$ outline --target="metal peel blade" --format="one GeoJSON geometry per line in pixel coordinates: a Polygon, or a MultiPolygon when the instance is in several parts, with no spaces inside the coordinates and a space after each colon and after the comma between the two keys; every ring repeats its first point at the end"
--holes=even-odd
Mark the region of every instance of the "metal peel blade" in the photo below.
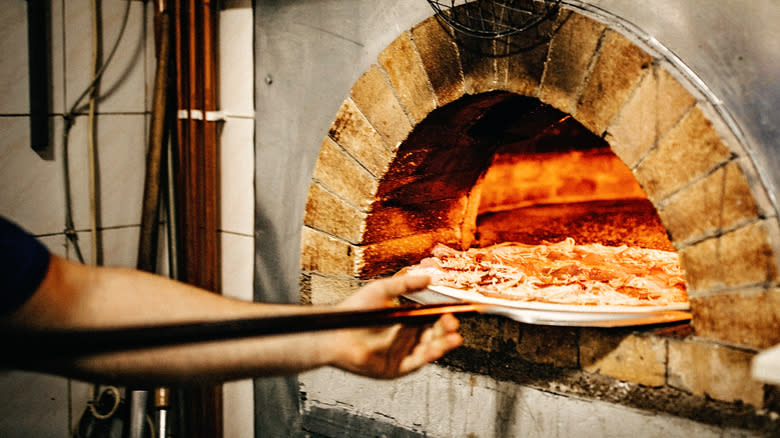
{"type": "MultiPolygon", "coordinates": [[[[502,316],[522,323],[540,325],[611,328],[663,324],[688,321],[692,318],[689,312],[672,310],[668,311],[656,311],[644,313],[632,312],[628,313],[620,312],[584,312],[562,311],[527,309],[496,305],[478,304],[478,313],[502,316]]],[[[420,304],[461,303],[458,299],[428,289],[405,295],[409,299],[420,304]]]]}

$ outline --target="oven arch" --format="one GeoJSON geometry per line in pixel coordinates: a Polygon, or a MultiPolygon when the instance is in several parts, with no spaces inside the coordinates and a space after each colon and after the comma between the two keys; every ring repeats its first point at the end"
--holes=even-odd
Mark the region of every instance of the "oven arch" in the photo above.
{"type": "Polygon", "coordinates": [[[436,233],[423,233],[400,239],[372,242],[365,240],[367,224],[391,165],[409,134],[435,110],[465,98],[499,92],[533,97],[574,117],[592,132],[605,139],[618,157],[630,168],[655,207],[681,257],[694,313],[694,329],[699,337],[762,349],[780,342],[776,328],[780,317],[780,291],[777,286],[780,226],[750,156],[708,98],[688,83],[673,63],[643,47],[617,29],[574,11],[564,9],[557,22],[560,26],[549,41],[519,53],[501,57],[487,56],[461,50],[433,16],[404,32],[379,54],[378,61],[357,80],[338,112],[321,149],[310,186],[303,226],[301,256],[304,299],[313,302],[330,302],[341,298],[342,290],[353,290],[364,280],[381,273],[365,269],[383,254],[394,254],[413,248],[418,252],[435,243],[436,233]]]}

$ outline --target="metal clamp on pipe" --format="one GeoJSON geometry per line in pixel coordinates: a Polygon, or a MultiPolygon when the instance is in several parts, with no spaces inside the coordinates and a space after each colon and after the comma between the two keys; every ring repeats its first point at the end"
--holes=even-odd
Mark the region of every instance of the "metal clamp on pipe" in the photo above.
{"type": "Polygon", "coordinates": [[[222,121],[226,121],[226,116],[224,112],[220,111],[205,111],[198,109],[179,109],[177,112],[177,118],[181,120],[189,120],[222,121]]]}

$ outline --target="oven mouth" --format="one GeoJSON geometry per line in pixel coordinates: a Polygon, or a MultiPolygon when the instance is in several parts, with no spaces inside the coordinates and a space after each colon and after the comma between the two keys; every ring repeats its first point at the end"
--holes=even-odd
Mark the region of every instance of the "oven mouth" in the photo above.
{"type": "MultiPolygon", "coordinates": [[[[414,240],[416,235],[432,236],[427,247],[397,247],[398,256],[385,255],[372,275],[390,275],[429,256],[437,245],[462,250],[508,245],[534,245],[542,251],[572,240],[577,251],[623,247],[626,251],[659,250],[671,253],[675,251],[653,206],[631,172],[603,139],[593,134],[573,118],[535,99],[502,92],[494,92],[467,98],[434,111],[418,125],[399,147],[389,171],[379,185],[380,201],[374,204],[366,219],[368,239],[377,241],[399,239],[414,240]]],[[[573,258],[567,267],[579,263],[576,270],[581,273],[566,284],[567,288],[583,287],[592,301],[617,290],[615,284],[629,280],[613,276],[607,280],[604,272],[617,272],[614,266],[587,266],[573,258]],[[597,288],[605,291],[592,294],[597,288]]],[[[557,269],[554,261],[535,257],[538,268],[525,270],[517,275],[534,277],[533,287],[561,294],[560,277],[549,283],[550,277],[541,271],[557,269]]],[[[624,286],[620,290],[630,290],[634,296],[657,296],[661,291],[624,286]]],[[[634,268],[633,284],[639,284],[645,278],[634,268]]],[[[472,263],[474,270],[490,277],[489,270],[479,269],[472,263]]],[[[680,271],[678,258],[674,253],[674,270],[680,271]]],[[[684,283],[680,273],[677,283],[684,293],[684,283]]],[[[653,267],[648,258],[647,277],[653,267]]],[[[533,300],[546,299],[536,293],[533,300]]],[[[367,265],[366,271],[371,272],[376,267],[367,265]]],[[[613,256],[611,264],[620,262],[613,256]]]]}
{"type": "MultiPolygon", "coordinates": [[[[471,104],[484,110],[473,115],[476,122],[465,127],[454,122],[458,114],[471,113],[473,108],[447,110],[453,117],[434,117],[421,123],[398,150],[399,168],[411,168],[415,165],[404,161],[407,157],[437,169],[458,168],[457,157],[425,151],[440,137],[456,138],[467,147],[492,151],[492,156],[477,161],[483,165],[452,172],[467,179],[480,172],[469,189],[468,183],[452,184],[464,188],[445,194],[464,201],[464,214],[450,214],[452,234],[443,233],[421,262],[400,271],[430,275],[438,292],[448,297],[502,305],[509,308],[537,309],[542,306],[585,312],[601,311],[619,313],[644,307],[647,312],[654,310],[683,310],[689,307],[685,285],[677,254],[656,211],[631,172],[602,139],[592,134],[570,116],[532,99],[495,94],[484,98],[498,100],[493,106],[481,107],[480,101],[471,104]]],[[[391,198],[393,207],[402,211],[411,204],[416,212],[426,210],[425,193],[415,193],[412,180],[405,187],[405,195],[391,198]]]]}

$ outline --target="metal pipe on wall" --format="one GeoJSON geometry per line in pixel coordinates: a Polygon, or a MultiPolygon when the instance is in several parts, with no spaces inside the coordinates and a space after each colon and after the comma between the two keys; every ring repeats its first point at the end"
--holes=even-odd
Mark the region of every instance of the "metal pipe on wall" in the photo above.
{"type": "MultiPolygon", "coordinates": [[[[216,3],[206,0],[175,0],[175,49],[178,116],[177,131],[177,183],[176,198],[181,260],[181,280],[218,293],[219,286],[217,216],[217,119],[213,116],[216,112],[216,3]]],[[[184,422],[189,437],[222,437],[221,386],[187,389],[180,395],[186,404],[187,418],[184,422]]]]}
{"type": "Polygon", "coordinates": [[[170,19],[165,0],[159,0],[155,16],[155,34],[157,57],[150,130],[146,164],[146,168],[140,236],[137,265],[138,269],[150,272],[156,272],[157,260],[156,253],[157,245],[161,173],[163,153],[163,146],[167,137],[166,123],[168,110],[167,103],[170,50],[170,19]]]}
{"type": "MultiPolygon", "coordinates": [[[[144,191],[137,260],[137,269],[148,272],[157,272],[158,225],[162,179],[163,147],[168,137],[168,109],[170,49],[170,17],[166,0],[157,0],[156,5],[154,23],[156,58],[156,66],[150,129],[146,162],[144,191]]],[[[148,391],[132,391],[130,410],[130,438],[143,438],[147,414],[148,391]]],[[[167,388],[157,388],[155,392],[155,399],[159,399],[161,391],[167,393],[167,388]]],[[[158,429],[158,435],[165,437],[164,430],[158,429]]]]}
{"type": "Polygon", "coordinates": [[[201,66],[202,84],[203,135],[201,145],[203,155],[202,162],[204,190],[203,208],[204,218],[204,229],[208,234],[204,240],[205,252],[211,259],[205,263],[205,269],[204,288],[215,291],[219,291],[218,250],[218,243],[216,231],[218,226],[217,195],[218,191],[218,152],[217,125],[219,121],[209,117],[217,112],[217,81],[216,30],[217,20],[216,7],[218,3],[210,0],[202,0],[200,5],[202,17],[202,49],[199,64],[201,66]]]}

